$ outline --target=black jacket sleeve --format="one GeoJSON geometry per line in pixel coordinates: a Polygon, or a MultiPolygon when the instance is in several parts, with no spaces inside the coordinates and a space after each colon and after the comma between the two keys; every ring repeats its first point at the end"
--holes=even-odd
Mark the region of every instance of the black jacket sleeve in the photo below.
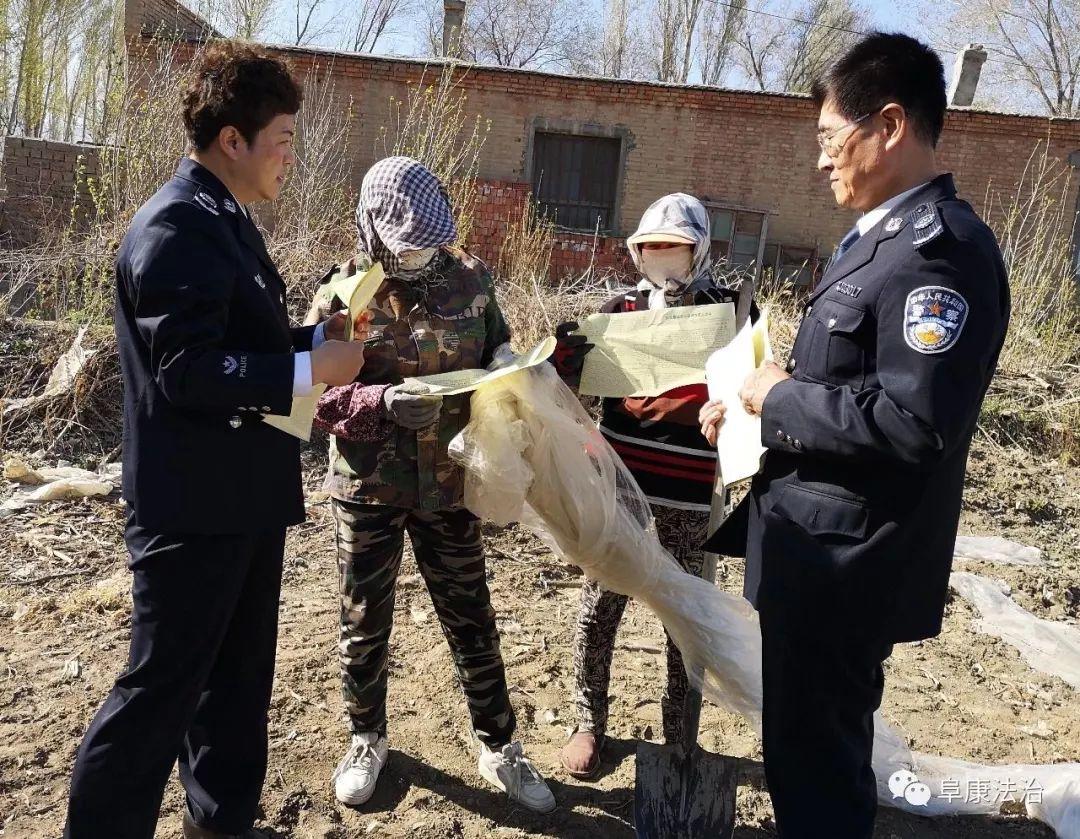
{"type": "Polygon", "coordinates": [[[1004,316],[994,278],[1001,275],[984,248],[975,242],[952,241],[947,249],[939,247],[924,255],[916,251],[894,269],[876,303],[878,385],[857,391],[851,388],[790,379],[773,386],[762,408],[762,445],[791,452],[793,440],[800,442],[799,452],[823,457],[881,459],[919,470],[934,465],[964,441],[981,403],[987,369],[995,363],[1000,347],[1004,316]],[[906,338],[909,296],[924,288],[949,290],[960,295],[968,306],[966,319],[945,349],[933,352],[914,348],[906,338]]]}
{"type": "Polygon", "coordinates": [[[297,352],[310,352],[313,348],[313,340],[314,334],[318,324],[314,325],[294,328],[289,331],[291,335],[294,348],[297,352]]]}
{"type": "Polygon", "coordinates": [[[279,415],[290,413],[295,360],[292,353],[256,353],[223,347],[237,265],[229,252],[227,239],[214,217],[195,206],[178,202],[149,223],[130,256],[129,281],[137,328],[150,353],[150,368],[160,389],[171,403],[182,408],[211,411],[237,409],[243,406],[259,406],[279,415]]]}

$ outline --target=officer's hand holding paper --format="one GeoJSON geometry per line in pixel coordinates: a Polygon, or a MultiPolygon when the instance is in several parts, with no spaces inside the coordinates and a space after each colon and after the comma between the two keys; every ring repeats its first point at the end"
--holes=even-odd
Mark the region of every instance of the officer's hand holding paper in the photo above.
{"type": "Polygon", "coordinates": [[[717,446],[720,471],[725,484],[730,485],[758,473],[765,447],[761,445],[761,423],[759,415],[749,413],[740,395],[749,376],[765,362],[772,362],[773,356],[768,337],[767,312],[754,323],[748,320],[729,344],[714,352],[706,362],[705,370],[710,400],[701,410],[702,433],[717,446]]]}
{"type": "Polygon", "coordinates": [[[329,283],[330,291],[347,307],[344,313],[338,312],[327,321],[323,332],[329,340],[314,350],[312,356],[312,379],[316,383],[307,396],[293,398],[289,416],[266,415],[263,420],[268,424],[305,441],[310,440],[313,418],[319,400],[328,385],[339,386],[347,384],[351,381],[331,380],[317,368],[324,366],[333,368],[333,356],[339,349],[333,345],[340,341],[349,342],[363,341],[367,334],[368,304],[384,280],[384,273],[380,262],[362,274],[347,274],[352,264],[350,259],[329,283]]]}

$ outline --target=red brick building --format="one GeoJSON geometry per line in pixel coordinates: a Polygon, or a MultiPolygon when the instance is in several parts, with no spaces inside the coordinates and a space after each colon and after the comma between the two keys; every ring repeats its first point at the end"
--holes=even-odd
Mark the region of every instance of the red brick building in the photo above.
{"type": "MultiPolygon", "coordinates": [[[[490,125],[480,161],[480,198],[470,246],[489,261],[497,255],[509,219],[518,218],[522,200],[534,194],[561,227],[553,258],[555,272],[579,271],[590,264],[619,267],[627,262],[623,240],[648,205],[663,193],[682,191],[699,196],[711,210],[715,251],[738,263],[797,266],[818,255],[827,256],[853,222],[852,214],[837,208],[823,177],[816,170],[816,111],[807,97],[692,86],[575,77],[502,68],[467,66],[458,70],[458,84],[467,97],[467,110],[490,125]]],[[[1033,153],[1043,148],[1073,172],[1080,163],[1080,120],[1014,115],[950,108],[940,151],[941,164],[955,174],[963,196],[985,211],[989,196],[1013,194],[1033,153]]],[[[439,61],[425,62],[277,46],[301,74],[310,73],[340,107],[353,113],[349,131],[354,187],[381,150],[380,138],[395,119],[394,103],[405,99],[411,85],[434,81],[443,68],[439,61]]],[[[171,0],[127,0],[125,22],[129,43],[165,34],[190,41],[205,36],[206,24],[171,0]]],[[[1066,199],[1071,214],[1078,208],[1078,178],[1074,178],[1066,199]]],[[[22,159],[20,178],[33,180],[22,159]]]]}
{"type": "MultiPolygon", "coordinates": [[[[553,256],[556,270],[580,270],[593,261],[602,266],[621,263],[625,257],[623,238],[632,231],[645,208],[661,194],[679,191],[694,194],[706,203],[712,215],[715,250],[738,262],[797,265],[816,254],[826,256],[854,222],[853,214],[836,207],[825,179],[816,169],[816,109],[807,97],[689,86],[574,77],[493,67],[463,67],[458,83],[467,96],[467,110],[491,122],[480,163],[481,202],[472,247],[488,259],[497,253],[506,224],[526,197],[535,194],[563,228],[553,256]]],[[[949,109],[940,150],[940,163],[955,174],[962,195],[982,210],[989,196],[1013,194],[1033,153],[1042,148],[1074,171],[1080,164],[1080,120],[1002,114],[968,109],[949,109]]],[[[299,71],[313,70],[343,103],[350,102],[355,116],[350,134],[358,179],[375,158],[379,132],[392,122],[391,99],[404,100],[408,87],[440,73],[439,63],[279,47],[299,71]]],[[[1071,213],[1077,212],[1079,178],[1074,177],[1067,199],[1071,213]]]]}

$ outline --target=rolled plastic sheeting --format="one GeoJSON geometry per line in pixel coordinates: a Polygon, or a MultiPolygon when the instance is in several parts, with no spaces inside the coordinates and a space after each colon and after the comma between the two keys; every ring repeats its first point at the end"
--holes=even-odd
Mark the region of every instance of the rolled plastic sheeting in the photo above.
{"type": "MultiPolygon", "coordinates": [[[[556,554],[607,589],[633,597],[657,615],[681,651],[689,674],[704,668],[704,682],[696,685],[714,704],[742,715],[760,732],[762,696],[760,636],[756,614],[747,601],[684,572],[659,541],[647,499],[575,397],[549,365],[541,365],[480,387],[473,395],[470,424],[451,442],[450,455],[465,468],[465,505],[477,516],[504,526],[517,521],[540,537],[556,554]]],[[[1028,813],[1052,826],[1063,839],[1080,839],[1080,791],[1076,785],[1080,764],[1027,767],[990,767],[912,752],[880,716],[875,716],[874,764],[881,802],[927,816],[1000,812],[1001,801],[946,800],[954,781],[978,780],[980,793],[987,781],[1000,791],[1011,773],[1022,771],[1042,785],[1042,804],[1026,803],[1028,813]],[[931,799],[916,805],[890,791],[889,778],[905,769],[928,787],[931,799]]]]}
{"type": "Polygon", "coordinates": [[[998,536],[957,536],[954,556],[958,559],[966,559],[1021,566],[1037,566],[1043,563],[1042,552],[1037,548],[1023,545],[998,536]]]}
{"type": "Polygon", "coordinates": [[[1080,691],[1080,630],[1062,623],[1038,618],[1005,595],[994,581],[968,572],[954,572],[950,578],[950,586],[977,610],[981,617],[973,623],[977,631],[997,637],[1018,650],[1025,661],[1033,668],[1041,672],[1058,677],[1080,691]]]}

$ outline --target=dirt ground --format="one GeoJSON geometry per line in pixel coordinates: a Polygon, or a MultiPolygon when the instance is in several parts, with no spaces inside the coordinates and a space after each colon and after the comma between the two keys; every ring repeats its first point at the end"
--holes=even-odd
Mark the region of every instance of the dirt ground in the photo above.
{"type": "MultiPolygon", "coordinates": [[[[401,571],[393,638],[389,705],[391,757],[375,798],[359,811],[343,807],[333,797],[328,777],[348,744],[338,689],[335,570],[329,502],[317,492],[322,470],[312,457],[308,465],[310,515],[306,524],[291,531],[287,546],[277,676],[270,721],[271,753],[260,824],[272,837],[335,839],[342,837],[611,837],[632,837],[635,741],[659,736],[663,664],[661,628],[646,610],[632,605],[623,624],[613,670],[612,732],[602,778],[596,783],[575,782],[558,769],[558,751],[573,724],[571,697],[571,643],[580,579],[527,534],[513,529],[489,532],[489,574],[522,741],[551,784],[560,808],[550,816],[534,816],[488,788],[476,773],[476,748],[445,643],[410,557],[401,571]]],[[[130,588],[121,539],[123,504],[116,498],[49,504],[16,514],[0,523],[0,837],[55,837],[60,835],[71,763],[81,735],[125,659],[130,588]]],[[[1080,694],[1025,665],[1015,650],[970,628],[974,612],[958,598],[949,605],[942,636],[924,643],[898,645],[888,664],[883,713],[916,748],[989,763],[1080,761],[1080,694]]],[[[958,567],[1005,580],[1017,602],[1041,617],[1077,624],[1080,598],[1080,469],[1032,462],[1028,453],[980,442],[973,453],[961,533],[1001,535],[1043,549],[1047,562],[1035,569],[962,562],[958,567]]],[[[775,836],[756,737],[742,720],[706,706],[701,743],[708,749],[741,758],[736,838],[775,836]]],[[[883,839],[1033,839],[1053,836],[1051,829],[1019,816],[933,820],[882,809],[876,834],[883,839]]],[[[180,837],[181,788],[174,778],[166,792],[157,836],[180,837]]],[[[720,568],[720,586],[739,591],[742,568],[730,560],[720,568]]]]}

